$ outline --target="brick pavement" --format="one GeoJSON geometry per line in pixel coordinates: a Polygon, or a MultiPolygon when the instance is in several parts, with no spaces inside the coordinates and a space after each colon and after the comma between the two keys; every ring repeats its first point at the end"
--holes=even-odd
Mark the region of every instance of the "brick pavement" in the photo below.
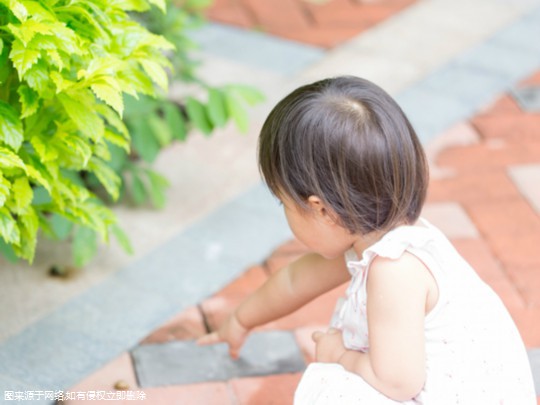
{"type": "Polygon", "coordinates": [[[276,0],[272,1],[248,0],[216,0],[206,15],[212,20],[245,28],[254,29],[291,40],[328,48],[336,46],[368,29],[390,17],[409,5],[416,0],[302,0],[276,0]]]}

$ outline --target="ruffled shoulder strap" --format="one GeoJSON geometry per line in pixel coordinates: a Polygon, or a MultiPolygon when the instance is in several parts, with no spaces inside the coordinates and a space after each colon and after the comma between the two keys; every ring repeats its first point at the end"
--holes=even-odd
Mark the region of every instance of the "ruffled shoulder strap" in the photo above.
{"type": "Polygon", "coordinates": [[[435,236],[435,228],[425,220],[421,219],[422,225],[406,226],[400,226],[390,231],[379,240],[364,251],[360,260],[352,248],[344,254],[349,270],[352,274],[367,268],[371,262],[376,256],[380,256],[392,259],[398,259],[407,249],[414,248],[420,248],[425,246],[434,240],[435,236]]]}

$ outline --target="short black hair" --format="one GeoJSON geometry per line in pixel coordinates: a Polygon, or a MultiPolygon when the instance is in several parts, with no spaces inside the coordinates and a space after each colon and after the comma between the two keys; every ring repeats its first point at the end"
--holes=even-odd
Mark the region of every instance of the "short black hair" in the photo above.
{"type": "Polygon", "coordinates": [[[319,81],[300,87],[288,95],[275,106],[267,118],[260,133],[258,151],[259,168],[265,181],[274,195],[290,197],[297,205],[307,208],[306,201],[312,195],[317,196],[335,212],[341,224],[351,232],[364,234],[377,230],[388,230],[401,223],[414,223],[418,218],[425,200],[429,180],[427,160],[421,144],[411,124],[402,110],[389,94],[368,80],[350,76],[344,76],[319,81]]]}

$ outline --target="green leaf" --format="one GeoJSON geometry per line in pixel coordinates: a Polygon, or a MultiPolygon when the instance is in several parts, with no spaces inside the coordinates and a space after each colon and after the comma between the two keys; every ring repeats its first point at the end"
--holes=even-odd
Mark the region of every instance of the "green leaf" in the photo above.
{"type": "Polygon", "coordinates": [[[120,116],[122,116],[124,108],[122,93],[119,87],[112,86],[108,81],[102,81],[91,85],[91,89],[97,97],[116,110],[120,116]]]}
{"type": "Polygon", "coordinates": [[[13,244],[19,244],[20,240],[20,234],[19,229],[16,222],[13,218],[10,212],[3,206],[0,210],[0,235],[6,243],[13,244]]]}
{"type": "Polygon", "coordinates": [[[21,235],[21,240],[20,244],[14,246],[14,251],[18,256],[27,260],[32,263],[34,257],[37,240],[37,234],[39,227],[39,218],[35,211],[32,207],[28,207],[25,211],[18,216],[18,223],[21,235]]]}
{"type": "Polygon", "coordinates": [[[11,245],[6,243],[1,237],[0,240],[0,253],[11,263],[15,263],[19,260],[11,245]]]}
{"type": "Polygon", "coordinates": [[[219,90],[213,88],[209,90],[209,98],[207,108],[208,115],[210,119],[215,127],[222,127],[227,121],[227,110],[225,100],[222,94],[219,90]]]}
{"type": "Polygon", "coordinates": [[[134,250],[132,246],[128,236],[127,235],[117,224],[113,224],[111,227],[111,231],[112,231],[123,250],[129,254],[133,254],[134,250]]]}
{"type": "Polygon", "coordinates": [[[165,190],[170,186],[169,182],[165,177],[154,171],[150,170],[146,170],[147,175],[149,180],[150,188],[150,197],[154,206],[161,209],[165,206],[166,198],[165,190]]]}
{"type": "Polygon", "coordinates": [[[27,168],[25,164],[18,155],[14,153],[10,150],[6,148],[0,147],[0,167],[9,168],[21,168],[26,172],[27,168]]]}
{"type": "Polygon", "coordinates": [[[82,267],[86,265],[95,255],[97,251],[97,236],[96,232],[92,229],[85,227],[78,227],[74,235],[72,250],[73,254],[74,262],[77,267],[82,267]]]}
{"type": "Polygon", "coordinates": [[[35,114],[40,106],[40,101],[39,96],[36,91],[25,85],[21,85],[17,90],[19,94],[19,98],[21,105],[22,111],[21,118],[25,118],[35,114]]]}
{"type": "Polygon", "coordinates": [[[65,240],[70,234],[73,227],[73,222],[72,222],[60,214],[54,213],[50,219],[49,222],[53,231],[55,236],[60,240],[65,240]]]}
{"type": "Polygon", "coordinates": [[[10,146],[17,151],[20,147],[23,141],[24,137],[22,124],[19,118],[18,112],[10,105],[0,99],[0,141],[10,146]]]}
{"type": "Polygon", "coordinates": [[[139,61],[144,70],[151,79],[160,87],[164,90],[168,90],[168,77],[166,72],[162,66],[158,63],[152,60],[146,59],[140,59],[139,61]]]}
{"type": "Polygon", "coordinates": [[[170,129],[174,138],[183,141],[187,138],[187,131],[185,122],[178,105],[172,102],[167,102],[163,104],[163,110],[166,122],[170,129]]]}
{"type": "Polygon", "coordinates": [[[88,169],[92,171],[96,176],[104,187],[114,200],[117,200],[119,196],[119,192],[121,184],[121,178],[114,172],[110,166],[100,159],[92,157],[88,165],[88,169]]]}
{"type": "Polygon", "coordinates": [[[212,132],[213,128],[212,124],[206,114],[206,109],[202,103],[192,97],[188,97],[186,100],[186,108],[187,114],[189,118],[193,123],[195,127],[202,131],[205,135],[209,135],[212,132]]]}
{"type": "Polygon", "coordinates": [[[29,19],[19,25],[8,24],[6,28],[26,47],[36,34],[49,34],[51,30],[51,24],[45,24],[34,19],[29,19]]]}
{"type": "Polygon", "coordinates": [[[138,174],[133,170],[132,175],[131,194],[136,205],[141,205],[145,203],[147,199],[147,192],[146,187],[144,183],[138,174]]]}
{"type": "Polygon", "coordinates": [[[151,129],[152,133],[159,143],[162,148],[170,144],[172,138],[172,134],[171,130],[164,119],[155,114],[153,114],[148,117],[148,123],[151,129]]]}
{"type": "Polygon", "coordinates": [[[265,100],[264,95],[260,91],[253,87],[245,85],[231,85],[227,87],[231,92],[235,93],[249,105],[252,106],[261,102],[265,100]]]}
{"type": "Polygon", "coordinates": [[[164,0],[148,0],[149,3],[154,5],[158,7],[163,13],[166,13],[166,1],[164,0]]]}
{"type": "Polygon", "coordinates": [[[247,109],[245,105],[245,101],[235,92],[231,91],[226,94],[226,98],[227,108],[230,115],[238,128],[242,133],[246,133],[249,128],[249,123],[247,109]]]}
{"type": "Polygon", "coordinates": [[[67,114],[73,121],[80,131],[93,140],[97,140],[103,137],[105,128],[103,121],[99,115],[95,113],[91,106],[86,105],[86,103],[81,102],[64,93],[57,94],[58,99],[64,108],[67,114]]]}
{"type": "Polygon", "coordinates": [[[33,199],[33,192],[28,181],[28,177],[19,177],[13,182],[12,189],[13,194],[16,207],[16,212],[19,213],[23,212],[31,203],[33,199]]]}
{"type": "Polygon", "coordinates": [[[155,160],[160,150],[160,146],[157,140],[151,134],[151,129],[147,119],[145,118],[133,119],[131,131],[133,148],[146,162],[151,163],[155,160]]]}
{"type": "Polygon", "coordinates": [[[3,177],[0,171],[0,207],[3,207],[6,201],[10,195],[11,193],[11,185],[10,181],[3,177]]]}
{"type": "Polygon", "coordinates": [[[23,22],[27,19],[28,13],[28,12],[25,6],[20,2],[16,0],[9,0],[8,5],[8,6],[10,10],[15,16],[19,21],[23,22]]]}
{"type": "Polygon", "coordinates": [[[19,40],[15,40],[12,44],[11,52],[10,52],[9,56],[18,72],[19,78],[23,78],[26,72],[37,62],[41,55],[39,51],[33,49],[29,49],[25,47],[23,43],[19,40]]]}

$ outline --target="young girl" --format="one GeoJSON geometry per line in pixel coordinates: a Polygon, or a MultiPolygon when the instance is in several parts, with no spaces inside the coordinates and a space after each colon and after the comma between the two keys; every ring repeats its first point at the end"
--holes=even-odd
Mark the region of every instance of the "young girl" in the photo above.
{"type": "Polygon", "coordinates": [[[320,81],[297,89],[276,105],[263,126],[259,144],[259,165],[267,185],[283,204],[288,223],[297,239],[313,251],[275,274],[258,290],[241,304],[217,331],[200,339],[200,344],[227,342],[234,358],[252,328],[288,314],[320,295],[348,281],[346,296],[339,303],[327,332],[315,332],[316,362],[309,365],[295,393],[295,405],[328,404],[409,404],[536,405],[531,372],[525,349],[517,329],[501,301],[456,251],[439,230],[419,217],[426,195],[428,171],[423,150],[413,129],[401,109],[387,93],[368,81],[353,77],[340,77],[320,81]]]}

